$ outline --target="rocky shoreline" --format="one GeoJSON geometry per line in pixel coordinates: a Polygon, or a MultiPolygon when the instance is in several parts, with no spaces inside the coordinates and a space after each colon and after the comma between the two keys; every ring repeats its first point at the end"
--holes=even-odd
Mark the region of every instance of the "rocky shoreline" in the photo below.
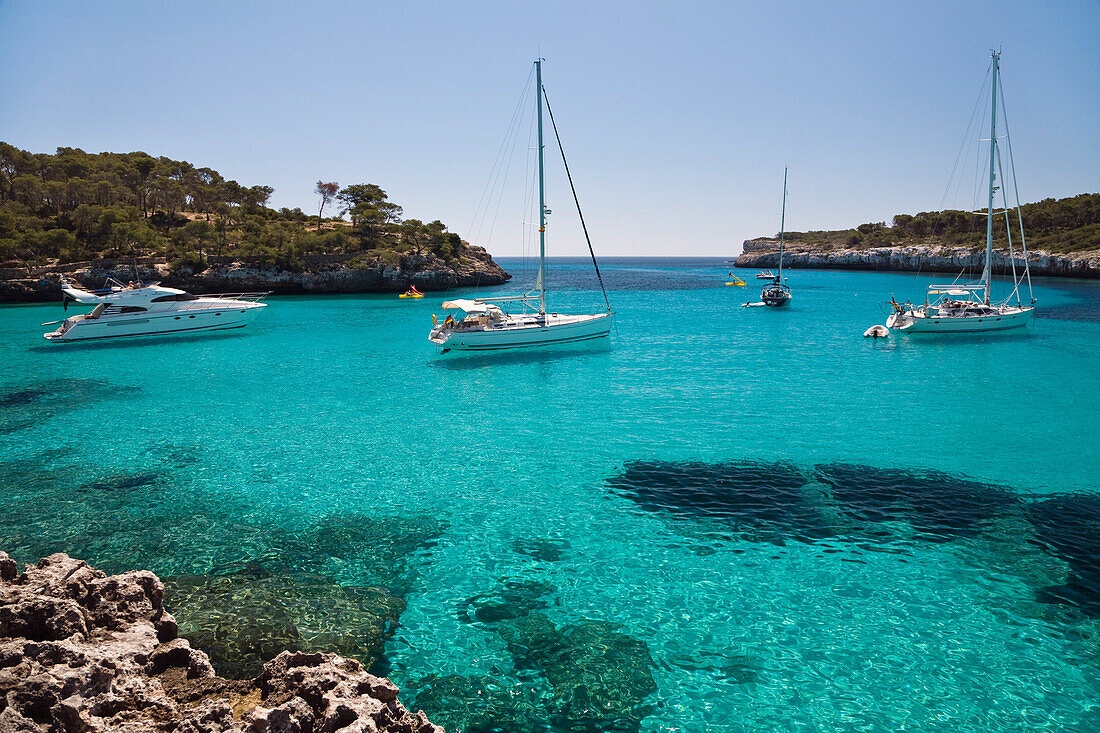
{"type": "MultiPolygon", "coordinates": [[[[784,245],[784,267],[795,269],[826,269],[892,271],[916,271],[957,273],[964,269],[982,270],[985,250],[968,247],[955,247],[920,245],[894,246],[863,249],[826,249],[805,246],[795,242],[784,245]]],[[[1059,255],[1042,250],[1027,253],[1032,275],[1100,279],[1100,252],[1085,252],[1074,255],[1059,255]]],[[[742,254],[737,258],[735,266],[741,268],[775,268],[778,264],[778,239],[754,239],[744,241],[742,254]]],[[[993,269],[995,273],[1011,272],[1012,262],[1005,251],[994,250],[993,269]]],[[[1015,258],[1017,268],[1022,271],[1023,258],[1017,254],[1015,258]]]]}
{"type": "Polygon", "coordinates": [[[282,652],[264,664],[259,675],[246,681],[218,677],[207,655],[177,635],[176,619],[163,606],[164,584],[150,571],[134,571],[111,576],[65,554],[52,555],[18,573],[15,561],[0,551],[0,731],[16,733],[44,731],[216,733],[278,731],[376,731],[398,733],[444,733],[421,712],[411,713],[398,700],[399,689],[386,679],[368,674],[359,662],[330,653],[282,652]]]}
{"type": "Polygon", "coordinates": [[[304,257],[304,268],[294,270],[228,258],[208,258],[208,268],[200,271],[184,266],[173,269],[164,258],[149,258],[136,260],[105,260],[31,269],[24,267],[0,268],[0,303],[60,301],[62,295],[58,280],[63,273],[88,287],[99,287],[108,276],[124,282],[136,279],[152,281],[198,294],[224,292],[267,291],[277,294],[306,294],[399,293],[413,285],[425,292],[468,287],[491,286],[507,283],[511,276],[498,265],[483,247],[468,246],[460,259],[448,261],[433,253],[403,255],[397,263],[365,258],[361,255],[317,255],[304,257]]]}

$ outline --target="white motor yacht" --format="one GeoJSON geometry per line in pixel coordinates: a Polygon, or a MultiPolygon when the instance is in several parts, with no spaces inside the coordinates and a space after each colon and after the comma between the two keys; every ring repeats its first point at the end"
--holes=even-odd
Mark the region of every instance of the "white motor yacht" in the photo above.
{"type": "Polygon", "coordinates": [[[42,325],[59,325],[55,331],[43,334],[45,339],[52,342],[70,342],[113,338],[218,331],[244,327],[250,318],[267,304],[258,302],[269,293],[234,293],[210,295],[193,295],[178,289],[163,287],[157,283],[125,285],[109,278],[105,288],[92,291],[80,289],[62,276],[61,283],[66,305],[70,299],[83,304],[96,305],[90,312],[42,325]]]}

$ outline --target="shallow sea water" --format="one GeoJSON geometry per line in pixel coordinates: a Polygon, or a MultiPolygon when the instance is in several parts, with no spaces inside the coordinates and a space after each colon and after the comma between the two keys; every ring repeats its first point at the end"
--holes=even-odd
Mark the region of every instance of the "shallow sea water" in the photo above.
{"type": "MultiPolygon", "coordinates": [[[[746,270],[747,288],[727,287],[723,260],[609,260],[601,266],[617,316],[609,344],[541,351],[439,356],[425,338],[442,296],[407,302],[391,296],[277,297],[250,327],[231,334],[57,347],[42,341],[40,322],[62,317],[59,305],[0,307],[0,491],[6,499],[0,547],[25,562],[52,551],[69,551],[113,572],[144,566],[165,577],[170,608],[212,651],[247,674],[257,658],[285,646],[336,648],[372,663],[402,686],[402,697],[451,729],[704,731],[1100,730],[1100,454],[1094,443],[1100,424],[1100,284],[1038,279],[1039,316],[1028,330],[1005,335],[863,339],[863,329],[885,321],[885,299],[918,297],[934,275],[790,271],[794,300],[788,309],[740,308],[760,290],[746,270]],[[241,624],[268,641],[250,650],[225,627],[241,624]],[[257,618],[231,624],[217,614],[228,608],[257,618]]],[[[601,298],[584,260],[557,260],[550,276],[552,307],[565,312],[592,309],[601,298]]],[[[533,279],[529,262],[504,259],[516,283],[496,290],[512,293],[533,279]]]]}

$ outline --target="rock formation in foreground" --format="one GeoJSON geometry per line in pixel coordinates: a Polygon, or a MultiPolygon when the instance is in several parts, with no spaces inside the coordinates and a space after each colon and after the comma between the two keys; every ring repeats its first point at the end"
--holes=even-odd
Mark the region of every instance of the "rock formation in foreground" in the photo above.
{"type": "Polygon", "coordinates": [[[163,585],[151,571],[136,571],[110,576],[62,553],[51,555],[18,575],[16,563],[0,551],[0,733],[52,731],[206,733],[278,731],[444,733],[421,712],[410,713],[397,701],[398,689],[390,681],[368,674],[357,661],[331,654],[284,651],[265,664],[255,680],[229,680],[218,677],[205,654],[178,636],[175,619],[162,607],[163,585]]]}
{"type": "Polygon", "coordinates": [[[459,288],[501,285],[511,278],[481,246],[467,246],[461,257],[448,261],[433,253],[403,255],[397,263],[391,263],[361,255],[307,255],[303,257],[303,267],[292,270],[276,266],[211,257],[206,269],[196,272],[190,265],[172,269],[164,259],[114,260],[67,264],[29,270],[25,268],[0,269],[0,302],[45,302],[62,300],[58,275],[65,274],[88,287],[100,287],[108,276],[125,283],[131,280],[156,281],[197,294],[224,292],[269,291],[279,294],[374,293],[399,293],[413,285],[425,292],[459,288]]]}
{"type": "MultiPolygon", "coordinates": [[[[784,266],[796,269],[821,269],[940,272],[956,273],[968,268],[981,272],[984,260],[984,248],[913,245],[864,248],[825,248],[805,245],[798,242],[787,242],[784,251],[784,266]]],[[[1084,252],[1074,255],[1058,255],[1042,250],[1028,252],[1029,265],[1033,275],[1089,278],[1100,278],[1100,252],[1084,252]]],[[[735,260],[738,268],[775,268],[778,264],[778,240],[756,239],[743,242],[743,253],[735,260]]],[[[995,273],[1010,272],[1012,264],[1006,251],[994,250],[993,267],[995,273]]],[[[1018,270],[1022,273],[1023,259],[1018,253],[1015,258],[1018,270]]]]}

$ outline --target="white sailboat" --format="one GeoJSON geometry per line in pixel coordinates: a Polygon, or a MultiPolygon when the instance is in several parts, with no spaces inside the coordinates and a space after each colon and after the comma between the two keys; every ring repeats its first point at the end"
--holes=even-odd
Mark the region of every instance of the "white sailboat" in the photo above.
{"type": "MultiPolygon", "coordinates": [[[[614,317],[605,293],[606,312],[593,314],[569,315],[546,311],[546,215],[550,212],[545,203],[545,178],[543,132],[543,87],[541,81],[541,58],[535,61],[538,143],[539,217],[539,267],[534,289],[524,295],[478,299],[459,299],[443,302],[443,308],[462,310],[466,315],[457,319],[450,315],[441,323],[434,323],[428,339],[444,353],[452,350],[475,351],[520,348],[570,343],[608,337],[614,317]],[[498,304],[519,304],[522,313],[510,314],[498,304]]],[[[563,154],[563,162],[572,189],[572,180],[563,154]]],[[[599,279],[599,269],[593,253],[593,264],[599,279]]],[[[581,223],[587,239],[587,230],[581,214],[581,223]]]]}
{"type": "MultiPolygon", "coordinates": [[[[785,225],[785,206],[787,194],[787,176],[788,170],[785,166],[784,177],[781,220],[778,272],[770,282],[764,286],[761,292],[761,301],[757,303],[744,303],[746,307],[762,305],[772,307],[783,307],[789,304],[792,297],[790,289],[783,281],[783,260],[785,225]]],[[[763,273],[757,275],[758,280],[762,277],[763,273]]],[[[770,271],[766,271],[770,276],[770,271]]]]}
{"type": "Polygon", "coordinates": [[[1034,313],[1036,300],[1031,292],[1031,281],[1018,192],[1009,141],[1008,148],[1013,184],[1016,195],[1017,222],[1023,255],[1024,270],[1030,298],[1030,304],[1022,304],[1020,289],[1022,282],[1017,276],[1007,194],[1003,186],[996,185],[998,177],[1004,179],[996,130],[999,68],[999,51],[992,52],[992,109],[990,129],[989,174],[986,244],[982,279],[975,283],[934,284],[929,287],[925,304],[918,307],[908,303],[902,305],[890,300],[893,312],[886,321],[889,328],[911,333],[965,333],[1003,330],[1027,326],[1034,313]],[[991,302],[991,270],[994,218],[999,212],[1004,214],[1014,286],[1013,292],[1002,302],[991,302]],[[994,212],[994,195],[999,188],[1002,194],[1003,210],[994,212]],[[1015,305],[1009,305],[1013,295],[1017,298],[1015,305]]]}

